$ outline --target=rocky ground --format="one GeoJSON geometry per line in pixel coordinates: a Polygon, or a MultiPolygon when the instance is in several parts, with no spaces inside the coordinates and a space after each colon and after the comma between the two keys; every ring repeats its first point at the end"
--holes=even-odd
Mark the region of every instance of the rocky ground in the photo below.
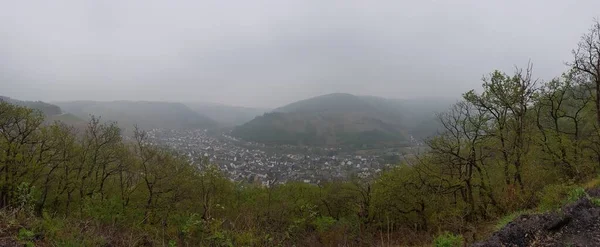
{"type": "Polygon", "coordinates": [[[587,191],[588,196],[580,199],[574,203],[565,206],[560,211],[541,214],[536,214],[522,215],[508,224],[499,231],[493,234],[487,241],[474,244],[475,247],[486,247],[541,246],[545,247],[564,246],[579,247],[590,246],[600,246],[600,206],[593,203],[593,198],[600,198],[600,188],[587,191]]]}

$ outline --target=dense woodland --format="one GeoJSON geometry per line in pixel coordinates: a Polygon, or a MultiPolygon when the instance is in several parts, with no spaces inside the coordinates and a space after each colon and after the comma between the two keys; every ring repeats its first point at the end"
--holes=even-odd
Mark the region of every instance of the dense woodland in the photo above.
{"type": "Polygon", "coordinates": [[[499,219],[523,210],[550,210],[564,203],[570,192],[581,186],[594,186],[600,166],[600,24],[596,22],[574,50],[574,57],[564,75],[548,81],[537,80],[531,64],[509,74],[495,70],[483,79],[483,90],[465,92],[464,99],[439,116],[443,128],[437,136],[428,140],[429,150],[369,181],[355,180],[325,183],[318,186],[300,183],[264,187],[257,185],[231,182],[209,163],[193,164],[175,152],[149,143],[143,130],[136,129],[133,138],[123,137],[115,123],[105,123],[93,116],[83,131],[59,122],[49,125],[44,124],[44,115],[38,111],[4,102],[0,104],[0,216],[3,232],[28,245],[87,246],[313,246],[429,245],[438,236],[437,243],[461,239],[470,242],[486,237],[499,219]]]}

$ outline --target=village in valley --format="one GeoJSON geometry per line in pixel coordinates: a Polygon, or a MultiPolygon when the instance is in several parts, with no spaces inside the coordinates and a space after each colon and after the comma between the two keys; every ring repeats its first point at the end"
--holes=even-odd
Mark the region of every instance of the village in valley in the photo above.
{"type": "Polygon", "coordinates": [[[319,184],[329,181],[342,180],[354,178],[363,179],[372,177],[395,164],[403,156],[397,152],[392,152],[366,155],[345,151],[339,148],[280,146],[273,146],[243,141],[222,133],[218,134],[210,133],[203,129],[187,130],[161,129],[153,129],[147,132],[150,140],[158,145],[165,146],[174,150],[188,157],[193,164],[202,165],[209,164],[218,166],[231,180],[257,183],[267,186],[293,181],[314,184],[319,184]]]}

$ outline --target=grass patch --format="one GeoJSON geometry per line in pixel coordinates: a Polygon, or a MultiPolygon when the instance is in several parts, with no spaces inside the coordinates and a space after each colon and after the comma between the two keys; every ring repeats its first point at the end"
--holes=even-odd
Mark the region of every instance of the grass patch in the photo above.
{"type": "Polygon", "coordinates": [[[436,247],[459,247],[463,246],[464,239],[461,235],[457,235],[447,232],[446,232],[434,238],[433,246],[436,247]]]}
{"type": "Polygon", "coordinates": [[[584,184],[583,187],[586,189],[591,189],[595,188],[600,187],[600,177],[596,177],[598,178],[593,179],[590,181],[584,184]]]}
{"type": "Polygon", "coordinates": [[[587,195],[584,188],[580,187],[577,187],[569,192],[569,197],[568,195],[567,203],[571,203],[574,202],[587,195]]]}
{"type": "Polygon", "coordinates": [[[550,185],[544,188],[540,195],[540,203],[538,207],[540,211],[548,211],[555,210],[560,208],[566,204],[572,203],[583,197],[587,195],[584,188],[576,185],[562,184],[556,184],[554,185],[550,185]]]}
{"type": "Polygon", "coordinates": [[[497,231],[501,229],[509,223],[511,222],[518,217],[525,214],[530,214],[535,212],[531,210],[521,210],[509,214],[499,219],[497,223],[494,226],[494,230],[497,231]]]}

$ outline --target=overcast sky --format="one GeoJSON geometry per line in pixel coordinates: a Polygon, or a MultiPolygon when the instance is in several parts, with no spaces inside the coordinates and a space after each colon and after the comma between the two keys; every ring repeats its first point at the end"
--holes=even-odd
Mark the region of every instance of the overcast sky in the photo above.
{"type": "Polygon", "coordinates": [[[0,95],[29,100],[117,100],[206,101],[244,106],[274,107],[316,95],[339,92],[399,98],[434,97],[458,97],[462,92],[481,86],[480,78],[495,69],[512,71],[514,65],[525,65],[531,58],[536,78],[549,79],[562,73],[581,35],[591,26],[593,18],[600,16],[600,1],[596,0],[481,0],[349,1],[307,0],[213,1],[89,0],[55,1],[0,0],[0,95]]]}

